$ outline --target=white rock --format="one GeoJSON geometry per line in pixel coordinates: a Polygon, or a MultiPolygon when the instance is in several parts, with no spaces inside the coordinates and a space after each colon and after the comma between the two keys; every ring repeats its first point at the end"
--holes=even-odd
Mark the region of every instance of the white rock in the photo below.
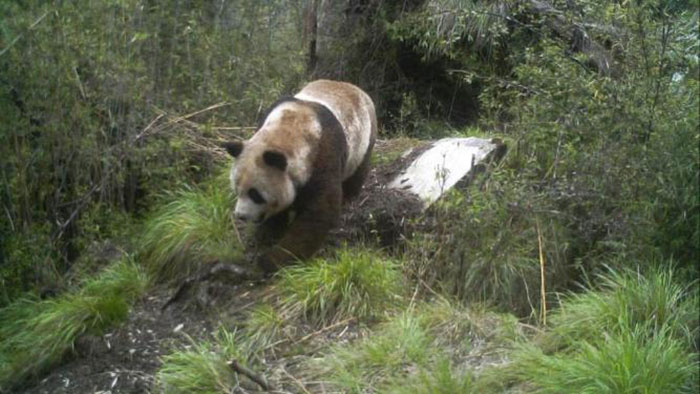
{"type": "Polygon", "coordinates": [[[478,164],[497,148],[498,144],[489,139],[471,137],[467,138],[447,138],[434,142],[430,148],[424,152],[403,171],[389,183],[388,187],[412,193],[418,196],[425,204],[426,208],[434,202],[464,177],[478,164]]]}

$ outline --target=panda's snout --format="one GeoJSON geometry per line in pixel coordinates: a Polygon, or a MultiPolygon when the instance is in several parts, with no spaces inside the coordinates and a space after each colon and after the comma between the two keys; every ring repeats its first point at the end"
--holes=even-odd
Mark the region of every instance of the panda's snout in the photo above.
{"type": "Polygon", "coordinates": [[[264,221],[265,217],[265,216],[262,212],[258,217],[254,217],[248,214],[246,214],[238,212],[234,212],[234,218],[243,222],[253,221],[255,223],[260,223],[264,221]]]}

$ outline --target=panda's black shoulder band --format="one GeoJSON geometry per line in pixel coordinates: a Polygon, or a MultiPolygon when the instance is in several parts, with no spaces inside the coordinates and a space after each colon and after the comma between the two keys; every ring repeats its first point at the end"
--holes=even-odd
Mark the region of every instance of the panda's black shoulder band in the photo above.
{"type": "Polygon", "coordinates": [[[305,101],[309,105],[314,108],[317,117],[321,125],[323,135],[322,138],[326,139],[330,145],[331,149],[335,152],[336,157],[340,158],[340,162],[344,165],[347,161],[348,151],[349,150],[346,136],[341,123],[331,110],[325,106],[318,103],[305,101]]]}

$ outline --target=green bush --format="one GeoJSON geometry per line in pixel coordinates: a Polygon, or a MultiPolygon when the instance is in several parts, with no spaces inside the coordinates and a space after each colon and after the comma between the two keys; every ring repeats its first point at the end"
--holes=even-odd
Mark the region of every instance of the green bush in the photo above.
{"type": "Polygon", "coordinates": [[[174,6],[137,1],[47,2],[34,0],[0,3],[0,41],[0,158],[0,201],[3,219],[0,223],[0,262],[5,295],[11,299],[27,288],[28,262],[22,258],[21,242],[5,241],[20,232],[29,240],[40,238],[32,233],[42,227],[57,275],[65,273],[93,240],[130,232],[112,228],[119,217],[141,215],[157,196],[180,185],[194,183],[207,176],[216,166],[211,147],[225,138],[241,137],[239,127],[254,126],[264,107],[278,99],[281,94],[295,90],[304,73],[304,59],[298,43],[300,33],[297,28],[298,7],[280,2],[235,1],[218,4],[190,3],[174,6]],[[220,102],[216,110],[198,112],[220,102]]]}
{"type": "Polygon", "coordinates": [[[540,306],[540,287],[541,281],[538,236],[543,238],[543,255],[545,259],[545,272],[546,290],[549,292],[564,289],[571,277],[568,249],[571,241],[570,236],[562,224],[562,218],[555,213],[550,201],[530,188],[507,170],[495,170],[484,191],[472,191],[468,194],[460,190],[453,190],[428,211],[428,225],[421,229],[407,245],[404,256],[407,262],[407,269],[411,275],[420,278],[432,287],[440,289],[447,294],[452,294],[463,300],[490,303],[521,316],[537,316],[540,306]]]}

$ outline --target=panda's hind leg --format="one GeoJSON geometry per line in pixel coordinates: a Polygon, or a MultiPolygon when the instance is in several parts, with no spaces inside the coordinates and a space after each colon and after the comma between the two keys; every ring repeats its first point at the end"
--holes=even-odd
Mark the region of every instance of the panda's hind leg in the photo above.
{"type": "Polygon", "coordinates": [[[346,179],[342,184],[343,196],[344,201],[349,201],[359,195],[365,180],[370,170],[370,166],[372,147],[371,145],[364,157],[362,162],[350,178],[346,179]]]}

